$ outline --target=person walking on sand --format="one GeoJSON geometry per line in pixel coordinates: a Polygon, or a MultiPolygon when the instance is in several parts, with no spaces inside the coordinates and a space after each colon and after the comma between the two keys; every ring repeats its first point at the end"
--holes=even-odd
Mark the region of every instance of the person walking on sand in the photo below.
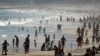
{"type": "Polygon", "coordinates": [[[18,49],[19,45],[19,40],[18,36],[15,35],[16,41],[16,46],[18,49]]]}
{"type": "Polygon", "coordinates": [[[59,52],[62,48],[61,41],[58,41],[58,50],[59,52]]]}
{"type": "Polygon", "coordinates": [[[86,28],[86,22],[84,22],[83,25],[84,28],[86,28]]]}
{"type": "Polygon", "coordinates": [[[66,40],[64,34],[63,37],[61,39],[62,48],[64,48],[66,40]]]}
{"type": "Polygon", "coordinates": [[[92,44],[95,44],[95,36],[92,36],[92,44]]]}
{"type": "Polygon", "coordinates": [[[7,50],[8,52],[7,47],[9,44],[7,41],[8,40],[4,40],[4,41],[2,45],[2,55],[8,55],[7,54],[7,50]],[[5,51],[5,54],[4,53],[5,51]]]}
{"type": "Polygon", "coordinates": [[[89,39],[87,37],[85,43],[87,46],[89,43],[89,39]]]}
{"type": "Polygon", "coordinates": [[[82,41],[83,41],[81,36],[80,35],[77,39],[78,46],[78,50],[80,48],[82,48],[82,41]]]}
{"type": "Polygon", "coordinates": [[[91,23],[89,21],[88,25],[89,31],[91,28],[91,23]]]}
{"type": "Polygon", "coordinates": [[[85,35],[86,37],[88,34],[88,30],[86,30],[85,35]]]}
{"type": "Polygon", "coordinates": [[[80,36],[81,30],[79,26],[77,29],[77,33],[79,37],[80,36]]]}
{"type": "Polygon", "coordinates": [[[83,39],[85,29],[83,26],[81,29],[81,36],[83,39]]]}

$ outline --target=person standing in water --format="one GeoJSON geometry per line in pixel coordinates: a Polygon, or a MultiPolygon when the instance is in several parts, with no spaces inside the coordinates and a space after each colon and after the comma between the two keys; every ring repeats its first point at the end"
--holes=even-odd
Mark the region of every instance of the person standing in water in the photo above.
{"type": "Polygon", "coordinates": [[[29,37],[30,37],[29,33],[25,40],[27,44],[27,53],[29,53],[30,41],[29,37]]]}
{"type": "Polygon", "coordinates": [[[16,41],[16,46],[18,49],[19,45],[19,40],[18,36],[15,35],[16,41]]]}
{"type": "Polygon", "coordinates": [[[39,36],[38,35],[37,30],[35,30],[35,37],[39,36]]]}
{"type": "Polygon", "coordinates": [[[60,14],[59,19],[60,17],[60,22],[62,22],[62,16],[60,14]]]}
{"type": "Polygon", "coordinates": [[[8,55],[7,54],[7,50],[8,52],[7,47],[9,44],[7,41],[8,40],[4,40],[4,41],[2,45],[2,55],[8,55]],[[5,54],[4,53],[5,51],[5,54]]]}
{"type": "Polygon", "coordinates": [[[21,30],[24,31],[24,27],[22,25],[21,30]]]}
{"type": "Polygon", "coordinates": [[[40,24],[42,24],[42,20],[40,20],[40,24]]]}
{"type": "Polygon", "coordinates": [[[57,26],[57,31],[61,31],[61,26],[63,25],[59,24],[57,26]]]}
{"type": "Polygon", "coordinates": [[[36,49],[37,48],[37,44],[35,39],[34,41],[34,45],[36,49]]]}
{"type": "Polygon", "coordinates": [[[48,24],[48,21],[50,20],[46,20],[46,24],[48,24]]]}
{"type": "Polygon", "coordinates": [[[55,34],[53,34],[53,41],[55,41],[55,34]]]}
{"type": "Polygon", "coordinates": [[[23,44],[24,50],[25,50],[25,54],[27,54],[27,45],[26,40],[23,44]]]}
{"type": "Polygon", "coordinates": [[[89,21],[88,25],[89,31],[91,28],[91,23],[89,21]]]}
{"type": "Polygon", "coordinates": [[[42,27],[43,26],[39,26],[39,33],[41,33],[42,27]]]}
{"type": "Polygon", "coordinates": [[[25,52],[25,54],[28,54],[29,52],[29,43],[25,40],[24,44],[23,44],[25,52]]]}
{"type": "Polygon", "coordinates": [[[43,33],[46,34],[46,30],[44,26],[43,31],[43,33]]]}
{"type": "Polygon", "coordinates": [[[15,42],[15,39],[12,39],[12,44],[14,49],[15,42]]]}

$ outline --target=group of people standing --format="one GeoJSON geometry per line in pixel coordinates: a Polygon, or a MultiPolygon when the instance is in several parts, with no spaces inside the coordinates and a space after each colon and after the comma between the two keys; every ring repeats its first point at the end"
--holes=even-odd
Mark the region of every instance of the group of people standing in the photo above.
{"type": "Polygon", "coordinates": [[[58,41],[58,46],[54,45],[55,55],[56,56],[65,56],[64,49],[66,41],[66,39],[64,35],[63,35],[61,39],[61,40],[58,41]]]}
{"type": "MultiPolygon", "coordinates": [[[[25,48],[25,54],[29,53],[30,42],[29,38],[30,36],[29,34],[26,38],[24,43],[23,44],[24,50],[25,48]]],[[[2,43],[2,55],[7,55],[7,50],[8,52],[7,46],[9,46],[9,42],[8,44],[7,40],[3,40],[5,41],[2,43]]],[[[15,37],[15,39],[12,39],[12,44],[14,49],[15,48],[15,44],[17,49],[18,49],[19,45],[19,39],[17,35],[13,36],[15,37]],[[16,39],[16,41],[14,40],[16,39]]]]}
{"type": "MultiPolygon", "coordinates": [[[[80,48],[82,48],[82,44],[83,44],[84,40],[83,40],[84,34],[86,36],[88,35],[88,32],[89,30],[92,30],[93,36],[91,37],[92,38],[92,44],[94,44],[95,40],[96,40],[96,43],[99,43],[100,40],[100,36],[98,35],[99,34],[99,27],[100,27],[99,25],[99,22],[98,22],[99,20],[97,18],[94,18],[94,17],[87,17],[87,18],[85,18],[82,20],[82,19],[80,19],[80,22],[83,22],[83,25],[82,28],[79,27],[77,28],[77,34],[78,34],[78,37],[76,41],[78,43],[78,48],[80,47],[80,48]],[[98,20],[98,21],[97,20],[98,20]]],[[[89,44],[89,39],[88,38],[86,38],[86,41],[85,44],[89,44]]]]}

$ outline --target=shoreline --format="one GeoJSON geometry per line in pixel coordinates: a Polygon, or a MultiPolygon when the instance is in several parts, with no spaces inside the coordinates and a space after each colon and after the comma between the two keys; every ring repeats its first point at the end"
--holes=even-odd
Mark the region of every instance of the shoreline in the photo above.
{"type": "MultiPolygon", "coordinates": [[[[27,56],[28,55],[28,56],[54,56],[54,50],[53,51],[40,51],[40,50],[33,50],[29,54],[24,54],[24,48],[22,53],[10,53],[8,52],[8,55],[7,56],[27,56]]],[[[83,53],[84,54],[85,52],[84,50],[87,48],[90,48],[92,46],[93,46],[92,43],[90,42],[90,44],[88,46],[86,45],[83,46],[82,49],[72,48],[72,51],[71,51],[71,48],[64,48],[64,51],[66,56],[68,52],[71,52],[72,53],[72,55],[81,55],[83,53]],[[82,53],[79,53],[80,50],[82,53]],[[84,51],[82,52],[82,50],[84,51]],[[79,54],[78,53],[79,53],[79,54]]],[[[62,30],[65,31],[64,33],[69,33],[69,30],[67,32],[66,29],[62,30]]],[[[91,42],[91,39],[90,36],[88,37],[91,42]]],[[[84,39],[86,39],[86,37],[84,36],[84,39]]],[[[95,45],[95,46],[98,46],[98,44],[95,45]]],[[[74,28],[71,28],[70,30],[74,28]]],[[[70,33],[73,32],[73,30],[70,33]]],[[[88,34],[91,35],[91,34],[88,34]]],[[[75,30],[75,29],[74,29],[75,30]]],[[[91,32],[91,31],[90,31],[91,32]]]]}

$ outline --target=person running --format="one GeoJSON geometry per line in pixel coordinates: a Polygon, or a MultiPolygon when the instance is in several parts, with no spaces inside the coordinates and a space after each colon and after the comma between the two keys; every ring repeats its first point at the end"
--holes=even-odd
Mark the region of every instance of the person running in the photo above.
{"type": "Polygon", "coordinates": [[[4,40],[4,41],[2,45],[2,55],[8,55],[7,54],[7,50],[8,52],[7,47],[9,44],[7,41],[8,40],[4,40]],[[4,53],[5,51],[5,54],[4,53]]]}

